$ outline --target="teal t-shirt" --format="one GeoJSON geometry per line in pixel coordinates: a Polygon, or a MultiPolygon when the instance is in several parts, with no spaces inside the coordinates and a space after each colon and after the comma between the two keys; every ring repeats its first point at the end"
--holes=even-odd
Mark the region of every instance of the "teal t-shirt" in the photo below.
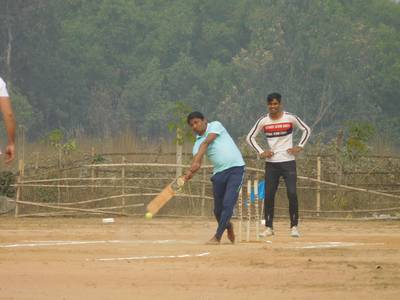
{"type": "Polygon", "coordinates": [[[201,136],[197,135],[195,143],[193,147],[193,155],[196,155],[199,149],[201,144],[206,138],[208,134],[213,133],[217,134],[216,139],[208,146],[207,155],[208,158],[212,163],[214,167],[213,174],[220,172],[233,167],[242,166],[246,165],[240,151],[231,137],[227,131],[219,121],[215,121],[208,123],[205,133],[201,136]]]}

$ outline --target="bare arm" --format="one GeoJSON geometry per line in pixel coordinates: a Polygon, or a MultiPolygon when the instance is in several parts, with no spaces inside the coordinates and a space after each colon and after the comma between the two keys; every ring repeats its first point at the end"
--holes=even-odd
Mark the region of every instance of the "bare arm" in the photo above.
{"type": "Polygon", "coordinates": [[[15,157],[15,137],[16,125],[10,99],[7,97],[0,97],[0,109],[2,113],[7,133],[8,140],[6,148],[6,163],[11,162],[15,157]]]}
{"type": "Polygon", "coordinates": [[[199,148],[199,150],[195,156],[194,157],[191,166],[184,176],[185,181],[186,181],[190,180],[193,176],[195,172],[196,172],[200,169],[202,161],[204,155],[207,151],[209,145],[217,138],[217,134],[215,133],[210,133],[202,143],[199,148]]]}

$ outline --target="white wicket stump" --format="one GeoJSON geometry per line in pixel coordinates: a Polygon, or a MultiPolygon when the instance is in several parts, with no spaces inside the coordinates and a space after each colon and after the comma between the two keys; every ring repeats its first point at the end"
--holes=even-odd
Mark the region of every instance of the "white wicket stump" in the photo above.
{"type": "Polygon", "coordinates": [[[256,180],[254,180],[254,198],[255,216],[255,221],[256,227],[255,225],[256,239],[258,242],[259,238],[259,227],[260,223],[259,206],[259,200],[258,183],[259,183],[257,178],[256,180]]]}
{"type": "Polygon", "coordinates": [[[243,214],[243,194],[242,187],[241,187],[239,192],[237,208],[239,221],[238,228],[238,239],[240,243],[242,240],[242,232],[243,214]]]}
{"type": "Polygon", "coordinates": [[[247,215],[246,232],[246,241],[248,242],[250,241],[250,237],[251,217],[251,181],[249,180],[247,184],[247,197],[246,201],[247,205],[247,215]]]}
{"type": "Polygon", "coordinates": [[[258,180],[252,181],[248,179],[246,187],[246,199],[243,199],[243,189],[239,190],[239,194],[237,208],[239,224],[238,225],[238,238],[239,242],[248,242],[259,241],[260,217],[259,203],[258,180]],[[252,186],[254,193],[254,202],[251,201],[251,196],[252,186]],[[244,231],[245,237],[243,234],[244,231]]]}

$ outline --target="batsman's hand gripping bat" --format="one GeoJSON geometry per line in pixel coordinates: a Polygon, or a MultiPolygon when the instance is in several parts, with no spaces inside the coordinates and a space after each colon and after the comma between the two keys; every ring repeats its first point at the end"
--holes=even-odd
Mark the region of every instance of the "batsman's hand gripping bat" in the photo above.
{"type": "Polygon", "coordinates": [[[152,216],[156,214],[183,186],[185,184],[185,180],[181,177],[177,178],[171,183],[166,186],[153,200],[149,202],[146,209],[147,211],[147,216],[148,216],[150,212],[150,216],[152,216]]]}

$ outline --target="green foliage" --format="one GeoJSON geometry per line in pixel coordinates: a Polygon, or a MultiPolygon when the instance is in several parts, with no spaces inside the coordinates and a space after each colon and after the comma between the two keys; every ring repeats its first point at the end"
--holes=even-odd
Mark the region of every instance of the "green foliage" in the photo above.
{"type": "Polygon", "coordinates": [[[58,202],[57,201],[57,190],[56,188],[40,187],[36,187],[35,190],[36,195],[41,202],[52,203],[58,202]]]}
{"type": "Polygon", "coordinates": [[[34,0],[30,1],[8,1],[8,9],[0,10],[0,69],[9,70],[5,60],[10,24],[13,32],[11,70],[8,75],[15,88],[13,94],[18,121],[26,127],[31,137],[37,137],[56,128],[72,131],[78,129],[89,135],[108,137],[119,131],[129,129],[143,137],[165,136],[169,133],[166,124],[176,121],[172,115],[177,99],[189,107],[204,112],[210,120],[219,119],[235,137],[245,135],[256,119],[266,111],[264,98],[269,92],[278,91],[283,95],[286,109],[299,115],[312,126],[314,134],[321,134],[330,140],[346,120],[367,118],[380,130],[387,131],[386,120],[391,120],[393,133],[399,131],[399,124],[395,121],[400,111],[400,21],[400,5],[386,0],[311,0],[307,1],[187,0],[158,1],[154,0],[131,1],[125,0],[59,0],[49,1],[34,0]]]}
{"type": "Polygon", "coordinates": [[[32,106],[29,102],[27,97],[19,92],[19,90],[12,88],[10,94],[12,101],[12,106],[15,113],[16,120],[17,124],[25,127],[28,131],[38,123],[41,121],[40,113],[35,112],[32,106]]]}
{"type": "Polygon", "coordinates": [[[187,115],[193,110],[183,102],[177,101],[174,106],[172,110],[172,114],[173,118],[168,124],[168,129],[176,134],[176,142],[181,145],[186,141],[194,142],[194,136],[190,128],[187,123],[187,115]]]}
{"type": "Polygon", "coordinates": [[[375,128],[371,123],[367,122],[362,122],[350,121],[347,125],[348,136],[345,145],[345,152],[351,159],[355,159],[357,157],[367,154],[369,149],[368,142],[371,138],[375,132],[375,128]]]}
{"type": "Polygon", "coordinates": [[[77,150],[77,148],[76,141],[74,140],[70,140],[68,141],[62,145],[62,149],[64,153],[68,154],[72,152],[77,150]]]}
{"type": "Polygon", "coordinates": [[[48,134],[45,139],[48,144],[59,150],[63,151],[64,154],[69,154],[72,152],[77,150],[77,147],[76,142],[74,139],[70,139],[65,141],[65,139],[63,131],[59,129],[55,129],[48,134]]]}
{"type": "Polygon", "coordinates": [[[105,162],[108,160],[105,157],[100,154],[95,154],[95,155],[92,160],[92,163],[95,164],[100,164],[105,162]]]}
{"type": "Polygon", "coordinates": [[[0,195],[1,195],[13,198],[15,194],[15,187],[11,186],[15,183],[16,180],[16,177],[12,172],[8,171],[4,171],[0,172],[0,195]]]}
{"type": "Polygon", "coordinates": [[[51,145],[55,147],[59,147],[61,145],[63,138],[64,140],[64,135],[62,131],[59,129],[55,129],[47,135],[47,139],[50,144],[51,145]]]}

